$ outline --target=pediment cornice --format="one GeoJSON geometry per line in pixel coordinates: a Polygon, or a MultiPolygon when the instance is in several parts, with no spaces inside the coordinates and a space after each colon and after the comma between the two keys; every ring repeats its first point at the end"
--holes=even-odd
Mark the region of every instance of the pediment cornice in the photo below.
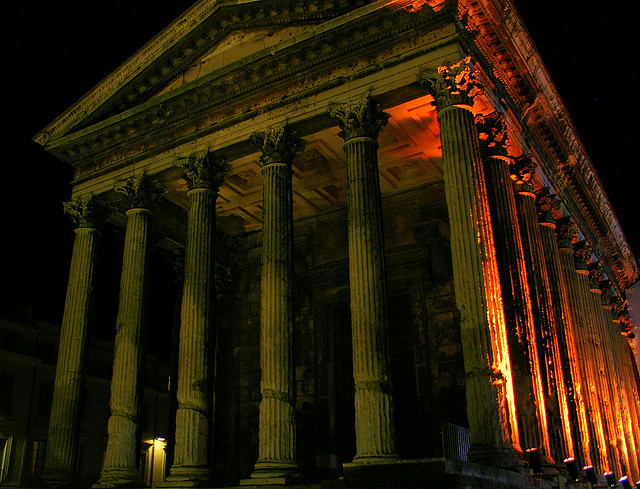
{"type": "Polygon", "coordinates": [[[78,128],[83,128],[142,103],[150,98],[231,33],[241,30],[251,30],[300,25],[314,25],[338,17],[355,9],[374,2],[369,0],[277,0],[201,0],[148,43],[128,60],[33,138],[40,145],[47,145],[78,128]]]}

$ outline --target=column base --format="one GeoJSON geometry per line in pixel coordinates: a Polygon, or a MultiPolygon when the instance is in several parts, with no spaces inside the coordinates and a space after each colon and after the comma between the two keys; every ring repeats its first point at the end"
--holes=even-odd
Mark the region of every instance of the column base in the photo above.
{"type": "Polygon", "coordinates": [[[175,466],[170,469],[170,475],[158,485],[158,487],[169,488],[184,488],[201,487],[210,485],[212,478],[212,472],[209,467],[195,466],[175,466]]]}
{"type": "Polygon", "coordinates": [[[103,469],[99,480],[91,486],[94,489],[120,488],[133,487],[138,487],[141,485],[138,471],[134,469],[103,469]]]}
{"type": "Polygon", "coordinates": [[[299,484],[303,482],[303,478],[299,470],[298,462],[292,461],[290,462],[258,462],[255,464],[254,471],[248,479],[242,479],[239,486],[256,486],[279,485],[288,485],[299,484]]]}

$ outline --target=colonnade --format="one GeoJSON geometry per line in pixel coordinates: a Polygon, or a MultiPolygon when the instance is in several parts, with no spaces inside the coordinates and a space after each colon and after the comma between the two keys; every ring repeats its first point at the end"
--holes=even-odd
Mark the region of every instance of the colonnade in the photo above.
{"type": "MultiPolygon", "coordinates": [[[[496,115],[474,118],[473,99],[480,88],[467,59],[456,64],[420,74],[421,85],[434,97],[441,133],[444,181],[449,216],[454,283],[465,363],[468,420],[471,432],[470,461],[508,468],[524,467],[523,449],[537,447],[548,465],[571,456],[604,470],[640,477],[636,455],[640,446],[638,392],[630,380],[631,359],[612,310],[593,262],[588,267],[579,260],[591,258],[583,243],[574,244],[575,226],[560,215],[553,197],[546,191],[534,193],[532,182],[534,167],[531,159],[507,156],[505,123],[496,115]]],[[[388,118],[373,99],[328,108],[339,127],[346,157],[349,264],[355,393],[356,464],[385,464],[397,461],[390,365],[383,227],[376,141],[388,118]]],[[[240,484],[289,484],[302,478],[296,458],[293,346],[293,244],[292,161],[305,144],[292,127],[286,124],[252,136],[251,141],[259,149],[263,178],[263,226],[260,340],[261,391],[258,458],[252,474],[240,484]]],[[[203,157],[182,162],[189,198],[179,350],[175,453],[166,487],[198,486],[211,478],[209,460],[214,318],[214,261],[215,202],[227,168],[223,159],[209,152],[203,157]]],[[[161,193],[143,173],[116,186],[127,202],[127,222],[114,355],[107,450],[98,488],[138,483],[137,440],[150,223],[161,193]]],[[[77,417],[98,233],[92,199],[66,206],[77,225],[60,345],[44,478],[54,486],[68,481],[76,460],[77,417]]]]}

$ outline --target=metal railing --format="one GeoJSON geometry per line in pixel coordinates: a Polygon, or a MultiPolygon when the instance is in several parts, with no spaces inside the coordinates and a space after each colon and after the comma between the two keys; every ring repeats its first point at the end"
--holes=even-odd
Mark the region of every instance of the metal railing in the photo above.
{"type": "Polygon", "coordinates": [[[470,430],[463,427],[448,423],[443,423],[442,428],[442,432],[443,452],[445,460],[452,461],[468,461],[468,453],[470,445],[470,430]]]}

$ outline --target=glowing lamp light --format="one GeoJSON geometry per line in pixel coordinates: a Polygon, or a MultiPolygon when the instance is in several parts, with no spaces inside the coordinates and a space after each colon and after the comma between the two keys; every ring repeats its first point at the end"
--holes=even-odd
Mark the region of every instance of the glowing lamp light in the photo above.
{"type": "Polygon", "coordinates": [[[579,481],[580,477],[579,471],[575,458],[571,457],[569,458],[568,458],[563,461],[571,479],[574,481],[579,481]]]}
{"type": "Polygon", "coordinates": [[[619,479],[619,483],[623,486],[624,489],[633,489],[628,479],[628,476],[623,476],[623,477],[619,479]]]}
{"type": "Polygon", "coordinates": [[[539,453],[537,448],[530,448],[526,450],[526,452],[528,457],[529,465],[535,474],[542,474],[543,468],[542,460],[539,453]]]}
{"type": "Polygon", "coordinates": [[[165,442],[166,440],[166,438],[164,437],[160,437],[160,436],[155,439],[161,442],[165,442]]]}
{"type": "Polygon", "coordinates": [[[592,465],[588,465],[583,468],[583,470],[585,473],[588,482],[592,484],[597,484],[598,482],[598,478],[592,465]]]}
{"type": "Polygon", "coordinates": [[[615,477],[613,472],[606,472],[604,475],[608,486],[611,488],[615,488],[617,484],[615,477]]]}

